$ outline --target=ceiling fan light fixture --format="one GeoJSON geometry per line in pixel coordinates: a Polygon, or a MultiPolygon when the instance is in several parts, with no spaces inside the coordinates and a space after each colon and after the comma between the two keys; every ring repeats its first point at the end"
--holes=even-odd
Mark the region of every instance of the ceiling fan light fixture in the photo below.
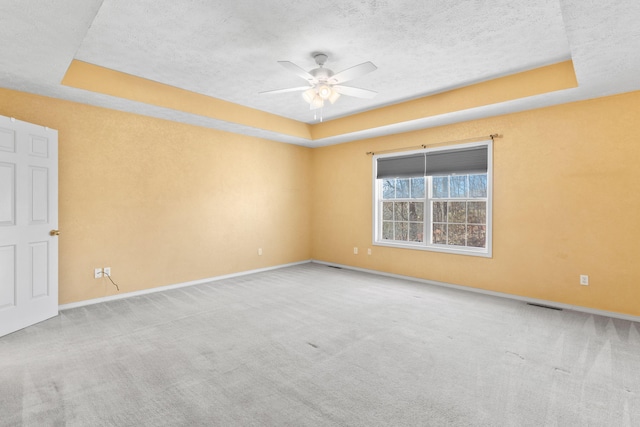
{"type": "Polygon", "coordinates": [[[331,94],[328,99],[329,100],[331,104],[333,104],[337,101],[340,96],[340,94],[336,91],[333,88],[331,91],[331,94]]]}
{"type": "Polygon", "coordinates": [[[311,104],[317,95],[315,88],[312,87],[304,91],[302,94],[303,99],[308,103],[311,104]]]}
{"type": "Polygon", "coordinates": [[[316,95],[310,104],[312,110],[313,109],[322,108],[324,105],[324,101],[320,96],[316,95]]]}
{"type": "Polygon", "coordinates": [[[331,96],[333,92],[333,90],[330,86],[323,84],[318,86],[317,91],[318,95],[324,100],[328,100],[331,96]]]}

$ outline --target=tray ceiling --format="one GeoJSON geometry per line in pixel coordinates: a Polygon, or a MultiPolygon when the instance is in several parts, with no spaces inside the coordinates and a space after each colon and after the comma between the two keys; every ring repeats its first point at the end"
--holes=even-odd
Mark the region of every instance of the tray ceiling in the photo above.
{"type": "Polygon", "coordinates": [[[12,0],[0,4],[0,35],[5,42],[0,47],[0,86],[100,106],[283,141],[314,146],[447,123],[640,89],[640,29],[640,4],[634,0],[619,1],[612,5],[590,0],[485,0],[448,2],[417,0],[331,0],[319,3],[295,0],[260,1],[167,1],[83,0],[55,2],[12,0]],[[315,68],[312,53],[321,51],[330,55],[326,66],[336,72],[366,61],[372,61],[379,69],[346,84],[379,92],[373,100],[344,97],[322,109],[322,120],[327,121],[572,59],[579,87],[422,119],[319,140],[288,136],[271,130],[61,85],[62,80],[73,59],[309,124],[318,123],[319,116],[310,111],[299,92],[259,96],[260,91],[305,85],[304,81],[279,65],[277,60],[291,61],[307,70],[315,68]]]}

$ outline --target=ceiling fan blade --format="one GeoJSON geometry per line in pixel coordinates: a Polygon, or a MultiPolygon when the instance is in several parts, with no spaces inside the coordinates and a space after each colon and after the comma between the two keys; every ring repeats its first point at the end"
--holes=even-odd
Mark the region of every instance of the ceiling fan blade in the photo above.
{"type": "Polygon", "coordinates": [[[290,71],[306,80],[313,84],[318,82],[315,77],[303,69],[293,63],[289,61],[278,61],[278,63],[290,71]]]}
{"type": "Polygon", "coordinates": [[[329,79],[329,83],[334,84],[339,84],[359,77],[376,70],[378,68],[371,62],[365,62],[342,71],[336,74],[329,79]]]}
{"type": "Polygon", "coordinates": [[[292,92],[299,91],[303,91],[308,89],[312,87],[310,86],[305,86],[303,87],[299,87],[289,88],[274,90],[260,92],[259,94],[275,94],[292,92]]]}
{"type": "Polygon", "coordinates": [[[332,88],[340,94],[359,98],[372,99],[377,95],[377,92],[365,89],[358,88],[347,86],[336,85],[332,88]]]}

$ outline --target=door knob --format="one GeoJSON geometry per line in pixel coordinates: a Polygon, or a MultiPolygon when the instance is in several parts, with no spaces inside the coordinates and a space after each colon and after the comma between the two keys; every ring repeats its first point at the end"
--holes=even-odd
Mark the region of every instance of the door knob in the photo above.
{"type": "Polygon", "coordinates": [[[51,235],[49,236],[56,236],[60,235],[60,231],[55,229],[53,230],[51,230],[49,234],[51,235]]]}

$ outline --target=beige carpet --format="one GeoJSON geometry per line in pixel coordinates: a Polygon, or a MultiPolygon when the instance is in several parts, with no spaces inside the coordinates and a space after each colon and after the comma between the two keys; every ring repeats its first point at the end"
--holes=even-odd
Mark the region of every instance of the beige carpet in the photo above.
{"type": "Polygon", "coordinates": [[[483,426],[640,426],[640,324],[575,312],[549,310],[519,302],[313,264],[306,264],[248,276],[64,311],[58,317],[0,339],[0,426],[483,426]]]}

